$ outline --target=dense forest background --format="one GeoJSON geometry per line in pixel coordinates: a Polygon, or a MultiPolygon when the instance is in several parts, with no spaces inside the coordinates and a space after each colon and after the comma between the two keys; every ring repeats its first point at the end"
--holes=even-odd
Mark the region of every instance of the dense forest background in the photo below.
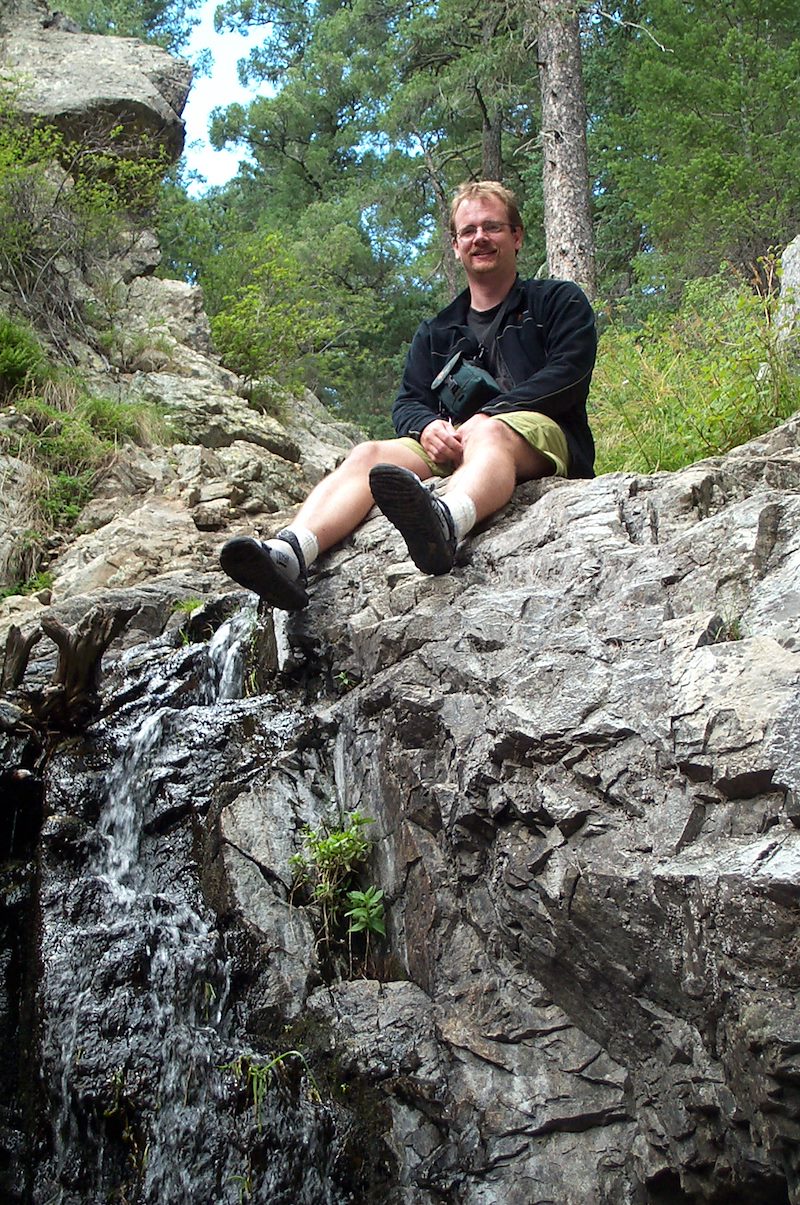
{"type": "MultiPolygon", "coordinates": [[[[575,24],[583,86],[574,93],[588,148],[586,191],[591,207],[598,311],[603,335],[592,403],[601,452],[599,468],[668,468],[743,440],[798,407],[796,383],[776,355],[773,312],[781,249],[800,232],[800,39],[796,0],[626,0],[607,11],[595,2],[575,8],[548,0],[496,0],[478,7],[461,0],[227,0],[216,10],[219,28],[255,28],[262,36],[239,72],[265,92],[247,106],[221,103],[212,120],[212,143],[240,147],[247,159],[230,183],[191,197],[184,165],[169,174],[162,188],[158,219],[164,257],[161,273],[202,284],[217,344],[228,364],[256,382],[262,374],[312,389],[332,408],[376,434],[390,434],[388,414],[406,347],[417,323],[461,288],[446,233],[446,207],[451,190],[465,178],[499,177],[519,194],[528,231],[519,269],[526,276],[543,270],[546,258],[543,224],[542,151],[559,132],[542,128],[539,79],[542,29],[555,16],[575,24]]],[[[85,30],[142,36],[182,52],[200,0],[64,0],[62,6],[85,30]]]]}

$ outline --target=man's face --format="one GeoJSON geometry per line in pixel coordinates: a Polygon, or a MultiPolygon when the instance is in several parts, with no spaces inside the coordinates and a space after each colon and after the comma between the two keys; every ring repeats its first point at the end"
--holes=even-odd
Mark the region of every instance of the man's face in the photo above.
{"type": "Polygon", "coordinates": [[[508,216],[505,205],[499,199],[490,196],[485,198],[467,199],[460,204],[455,215],[456,237],[453,242],[455,256],[464,266],[468,278],[489,279],[508,276],[512,278],[516,273],[516,254],[522,243],[523,234],[521,228],[511,229],[508,223],[508,216]],[[483,223],[501,223],[498,232],[485,232],[483,223]],[[475,228],[475,235],[459,237],[459,232],[475,228]]]}

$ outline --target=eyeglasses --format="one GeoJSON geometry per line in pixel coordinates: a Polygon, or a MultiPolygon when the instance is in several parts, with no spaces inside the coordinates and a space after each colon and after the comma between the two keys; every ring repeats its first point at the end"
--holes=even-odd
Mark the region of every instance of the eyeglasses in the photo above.
{"type": "Polygon", "coordinates": [[[492,221],[487,221],[478,225],[469,225],[462,228],[456,232],[456,236],[459,241],[468,242],[475,238],[480,229],[485,234],[491,235],[500,233],[504,228],[508,228],[512,230],[516,228],[514,224],[508,222],[492,221]]]}

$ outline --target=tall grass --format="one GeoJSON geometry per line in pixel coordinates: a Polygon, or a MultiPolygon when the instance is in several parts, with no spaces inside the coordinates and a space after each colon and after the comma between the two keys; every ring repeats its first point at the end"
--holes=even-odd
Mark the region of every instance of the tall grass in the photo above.
{"type": "Polygon", "coordinates": [[[624,313],[612,314],[602,335],[592,387],[590,418],[597,445],[597,473],[624,470],[642,472],[677,469],[699,459],[724,452],[767,431],[800,408],[800,381],[789,369],[779,349],[773,311],[775,301],[721,275],[688,283],[680,310],[671,314],[657,314],[637,324],[628,323],[624,313]]]}
{"type": "MultiPolygon", "coordinates": [[[[46,538],[54,531],[68,529],[94,495],[98,482],[123,443],[149,444],[174,441],[176,434],[155,406],[117,402],[90,394],[78,375],[50,361],[31,328],[0,315],[0,415],[5,420],[0,426],[0,451],[33,467],[26,498],[20,500],[17,522],[25,525],[14,572],[33,578],[39,568],[46,538]]],[[[0,583],[0,595],[24,583],[0,583]]]]}

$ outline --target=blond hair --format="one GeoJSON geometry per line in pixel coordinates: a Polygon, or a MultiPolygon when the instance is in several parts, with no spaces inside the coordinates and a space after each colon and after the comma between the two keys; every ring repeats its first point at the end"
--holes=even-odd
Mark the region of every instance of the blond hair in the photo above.
{"type": "Polygon", "coordinates": [[[450,230],[451,236],[454,240],[456,236],[455,216],[459,206],[465,201],[486,198],[492,198],[501,202],[505,207],[509,224],[513,227],[522,229],[523,225],[517,201],[513,192],[497,181],[485,180],[483,181],[468,181],[460,184],[455,193],[450,208],[450,230]]]}

